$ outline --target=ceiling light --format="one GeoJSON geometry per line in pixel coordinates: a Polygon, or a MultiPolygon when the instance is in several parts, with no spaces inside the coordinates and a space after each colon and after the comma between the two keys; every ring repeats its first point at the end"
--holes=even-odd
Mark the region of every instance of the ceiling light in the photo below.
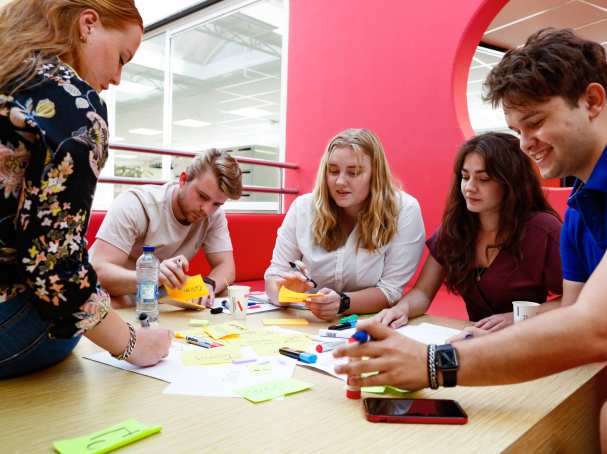
{"type": "Polygon", "coordinates": [[[227,111],[224,112],[226,113],[245,117],[252,118],[259,118],[267,116],[273,113],[262,109],[250,107],[251,108],[244,108],[227,111]]]}
{"type": "Polygon", "coordinates": [[[179,120],[172,123],[175,125],[178,126],[193,128],[198,128],[207,126],[211,125],[211,123],[188,118],[188,119],[179,120]]]}
{"type": "Polygon", "coordinates": [[[150,136],[153,136],[162,134],[161,130],[152,129],[148,128],[136,128],[128,131],[129,133],[134,134],[150,136]]]}

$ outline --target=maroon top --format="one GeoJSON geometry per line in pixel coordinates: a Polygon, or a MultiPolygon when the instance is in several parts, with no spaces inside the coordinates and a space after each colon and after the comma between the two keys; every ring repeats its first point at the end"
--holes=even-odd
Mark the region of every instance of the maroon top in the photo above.
{"type": "MultiPolygon", "coordinates": [[[[495,314],[513,312],[512,301],[532,301],[541,303],[545,302],[549,292],[558,295],[562,294],[562,275],[559,246],[561,222],[551,214],[541,212],[533,215],[528,221],[521,241],[522,261],[518,264],[514,255],[502,249],[488,268],[483,273],[470,292],[459,292],[464,299],[470,321],[476,321],[495,314]]],[[[437,231],[426,243],[432,256],[444,267],[444,263],[437,253],[437,231]]]]}

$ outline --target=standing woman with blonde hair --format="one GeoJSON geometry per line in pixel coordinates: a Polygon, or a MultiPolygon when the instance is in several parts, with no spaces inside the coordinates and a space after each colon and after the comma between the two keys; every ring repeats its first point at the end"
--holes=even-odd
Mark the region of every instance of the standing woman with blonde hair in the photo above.
{"type": "Polygon", "coordinates": [[[291,206],[279,230],[271,264],[265,273],[266,291],[271,300],[276,303],[278,291],[281,286],[297,291],[309,291],[316,283],[321,296],[309,298],[309,307],[316,316],[325,320],[330,320],[341,314],[374,312],[393,305],[399,300],[403,287],[413,274],[421,257],[425,234],[419,203],[411,196],[399,190],[393,181],[383,148],[379,140],[371,131],[364,129],[347,129],[334,137],[329,143],[321,161],[313,193],[298,197],[291,206]],[[298,263],[299,271],[292,271],[289,262],[298,263]]]}
{"type": "Polygon", "coordinates": [[[141,366],[154,364],[167,355],[170,342],[169,331],[162,329],[136,330],[111,310],[109,296],[98,284],[95,272],[88,261],[85,235],[98,175],[106,160],[108,144],[107,112],[98,92],[120,82],[121,69],[133,56],[141,41],[143,30],[142,20],[132,0],[15,0],[0,9],[0,166],[0,379],[32,372],[62,360],[71,352],[83,334],[115,356],[141,366]]]}

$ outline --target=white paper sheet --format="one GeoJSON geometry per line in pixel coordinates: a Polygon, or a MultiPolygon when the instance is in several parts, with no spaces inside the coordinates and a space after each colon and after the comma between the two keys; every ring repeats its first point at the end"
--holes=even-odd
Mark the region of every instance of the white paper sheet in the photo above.
{"type": "Polygon", "coordinates": [[[422,323],[418,325],[406,325],[403,327],[397,329],[398,333],[411,338],[419,342],[427,344],[444,344],[448,338],[452,337],[460,333],[460,330],[455,329],[428,323],[422,323]]]}
{"type": "Polygon", "coordinates": [[[175,342],[173,342],[169,351],[169,355],[154,366],[146,367],[140,367],[127,362],[118,360],[112,357],[108,352],[104,351],[83,356],[84,358],[111,366],[154,378],[170,383],[172,379],[178,375],[184,367],[180,357],[183,351],[196,349],[201,347],[175,342]]]}
{"type": "Polygon", "coordinates": [[[240,397],[233,392],[237,389],[278,379],[289,378],[294,374],[295,362],[282,357],[259,357],[255,363],[231,364],[212,366],[184,368],[180,374],[164,389],[163,393],[170,394],[201,396],[230,397],[240,397]],[[264,370],[255,372],[255,368],[264,370]]]}

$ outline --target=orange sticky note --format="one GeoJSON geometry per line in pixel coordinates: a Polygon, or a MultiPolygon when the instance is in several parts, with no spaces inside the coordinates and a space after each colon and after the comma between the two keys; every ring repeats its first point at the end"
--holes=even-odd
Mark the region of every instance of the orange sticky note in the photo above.
{"type": "Polygon", "coordinates": [[[168,297],[174,300],[182,302],[187,302],[193,299],[209,295],[208,289],[202,278],[201,274],[194,276],[189,276],[184,284],[181,288],[177,289],[166,286],[167,293],[168,297]]]}
{"type": "Polygon", "coordinates": [[[306,302],[307,298],[318,296],[323,296],[319,293],[312,293],[314,294],[297,292],[288,289],[284,286],[279,289],[278,301],[281,303],[297,303],[306,302]]]}

